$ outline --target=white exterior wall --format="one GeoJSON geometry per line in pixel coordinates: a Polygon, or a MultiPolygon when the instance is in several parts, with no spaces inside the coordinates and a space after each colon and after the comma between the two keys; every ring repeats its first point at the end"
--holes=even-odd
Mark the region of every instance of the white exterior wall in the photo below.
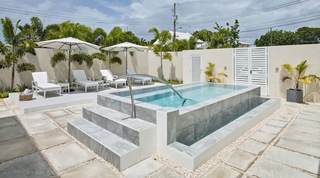
{"type": "Polygon", "coordinates": [[[224,83],[233,83],[234,79],[233,78],[233,70],[232,53],[232,49],[226,49],[221,49],[199,50],[193,50],[183,51],[183,83],[190,83],[191,81],[191,75],[190,56],[193,55],[201,55],[202,59],[201,68],[202,69],[201,76],[202,81],[206,81],[206,78],[204,72],[206,67],[208,66],[208,62],[211,62],[215,64],[215,72],[219,73],[220,72],[225,72],[228,76],[229,77],[225,78],[224,83]],[[224,69],[225,67],[226,65],[226,70],[224,69]]]}
{"type": "MultiPolygon", "coordinates": [[[[281,83],[281,77],[284,73],[281,69],[281,65],[285,63],[289,63],[295,66],[303,60],[308,60],[309,67],[306,74],[315,74],[320,76],[320,44],[315,44],[311,45],[274,46],[269,47],[269,95],[272,97],[285,97],[286,89],[290,87],[290,82],[281,83]]],[[[225,72],[228,76],[224,82],[227,83],[234,83],[234,70],[232,49],[228,48],[226,49],[192,50],[172,53],[172,61],[163,60],[164,75],[166,79],[174,79],[183,80],[183,83],[190,83],[191,79],[190,74],[190,55],[202,55],[202,80],[205,81],[204,71],[209,62],[213,62],[216,66],[216,72],[225,72]]],[[[62,81],[67,79],[67,61],[58,63],[55,68],[52,68],[50,64],[50,59],[57,50],[45,49],[38,48],[36,51],[37,55],[35,56],[29,54],[23,57],[22,62],[32,62],[36,67],[36,71],[47,71],[50,79],[55,80],[62,81]]],[[[158,77],[158,69],[160,66],[160,58],[156,56],[152,51],[147,52],[135,52],[132,57],[128,52],[128,69],[132,68],[138,73],[148,74],[158,77]]],[[[79,65],[76,63],[71,63],[71,69],[84,69],[88,77],[96,79],[101,75],[99,69],[109,69],[109,63],[106,62],[95,60],[91,69],[87,69],[86,64],[79,65]]],[[[6,87],[10,86],[11,78],[11,69],[0,69],[0,87],[6,87]]],[[[111,68],[114,75],[121,75],[125,74],[125,54],[121,51],[118,55],[123,61],[122,65],[112,63],[111,68]]],[[[32,77],[30,72],[23,72],[15,74],[15,83],[31,85],[32,77]]],[[[319,86],[308,86],[305,93],[311,93],[306,97],[307,101],[320,101],[319,93],[312,92],[312,91],[320,91],[319,86]]]]}

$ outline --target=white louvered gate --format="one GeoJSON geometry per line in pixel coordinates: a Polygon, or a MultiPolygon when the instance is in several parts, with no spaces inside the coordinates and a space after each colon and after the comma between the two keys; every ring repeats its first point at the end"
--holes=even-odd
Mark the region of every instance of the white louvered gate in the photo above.
{"type": "Polygon", "coordinates": [[[268,94],[268,47],[254,47],[250,48],[235,48],[233,51],[233,55],[235,71],[235,75],[234,80],[235,78],[235,84],[242,84],[256,86],[260,86],[261,88],[261,95],[263,95],[267,96],[268,94]]]}
{"type": "Polygon", "coordinates": [[[201,67],[201,56],[199,55],[191,55],[190,58],[190,66],[191,80],[192,84],[194,82],[200,82],[201,80],[201,76],[202,72],[201,67]]]}

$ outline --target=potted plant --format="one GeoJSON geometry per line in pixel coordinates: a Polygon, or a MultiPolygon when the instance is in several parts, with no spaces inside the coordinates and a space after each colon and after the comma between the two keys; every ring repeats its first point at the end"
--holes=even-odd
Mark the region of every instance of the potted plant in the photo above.
{"type": "Polygon", "coordinates": [[[226,73],[222,72],[215,74],[215,64],[210,62],[208,62],[208,66],[206,67],[205,72],[204,72],[208,81],[211,82],[221,83],[222,81],[222,77],[228,77],[226,73]]]}
{"type": "Polygon", "coordinates": [[[302,83],[306,85],[310,84],[311,83],[313,79],[320,79],[318,76],[312,74],[306,75],[304,75],[307,68],[309,67],[307,63],[307,60],[303,60],[305,61],[301,61],[296,67],[294,67],[290,64],[283,64],[282,67],[285,71],[286,70],[288,75],[282,77],[282,82],[286,81],[287,80],[291,80],[293,83],[293,87],[288,89],[286,93],[287,95],[287,101],[292,102],[302,103],[303,101],[303,90],[299,88],[299,84],[302,83]]]}

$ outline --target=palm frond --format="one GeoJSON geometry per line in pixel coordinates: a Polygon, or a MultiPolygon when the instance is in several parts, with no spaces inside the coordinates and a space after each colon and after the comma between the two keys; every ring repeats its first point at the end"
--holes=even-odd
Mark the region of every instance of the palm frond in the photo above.
{"type": "Polygon", "coordinates": [[[21,63],[23,64],[18,64],[17,67],[17,71],[18,73],[26,71],[30,71],[35,72],[36,70],[36,68],[33,64],[29,63],[21,63]]]}
{"type": "Polygon", "coordinates": [[[218,83],[222,83],[222,79],[218,78],[216,78],[216,82],[218,83]]]}
{"type": "Polygon", "coordinates": [[[228,75],[226,74],[227,73],[221,72],[217,74],[219,78],[220,77],[228,77],[228,75]]]}
{"type": "Polygon", "coordinates": [[[164,52],[163,57],[163,59],[168,59],[170,62],[172,60],[172,56],[171,53],[167,52],[164,52]]]}
{"type": "Polygon", "coordinates": [[[77,62],[81,65],[84,62],[86,62],[87,67],[90,68],[92,67],[93,63],[93,57],[91,55],[84,53],[80,53],[76,54],[73,54],[71,57],[71,61],[73,62],[77,62]]]}
{"type": "Polygon", "coordinates": [[[6,17],[3,19],[1,19],[1,22],[3,26],[3,36],[4,38],[6,43],[12,45],[14,44],[14,38],[15,34],[14,31],[14,27],[10,18],[6,17]]]}
{"type": "Polygon", "coordinates": [[[308,60],[305,60],[303,61],[294,68],[297,70],[299,76],[308,68],[307,61],[308,60]]]}
{"type": "Polygon", "coordinates": [[[62,61],[68,60],[67,59],[65,53],[61,52],[57,52],[59,53],[53,54],[55,55],[51,57],[51,61],[50,62],[52,67],[55,67],[56,64],[62,61]]]}
{"type": "Polygon", "coordinates": [[[112,57],[109,62],[112,64],[117,63],[121,65],[122,63],[122,62],[121,58],[120,58],[116,56],[114,57],[112,57]]]}
{"type": "Polygon", "coordinates": [[[309,77],[308,76],[304,76],[304,77],[298,79],[298,82],[304,83],[306,85],[310,84],[311,82],[309,77]]]}
{"type": "Polygon", "coordinates": [[[292,74],[294,70],[293,69],[292,65],[288,64],[283,64],[282,67],[283,68],[286,70],[288,71],[286,72],[290,72],[288,73],[292,74]]]}
{"type": "Polygon", "coordinates": [[[282,83],[283,82],[287,80],[291,80],[292,78],[288,76],[283,76],[281,79],[282,83]]]}
{"type": "Polygon", "coordinates": [[[91,55],[93,59],[94,58],[99,59],[99,60],[106,61],[106,55],[105,55],[102,53],[95,53],[91,55]]]}

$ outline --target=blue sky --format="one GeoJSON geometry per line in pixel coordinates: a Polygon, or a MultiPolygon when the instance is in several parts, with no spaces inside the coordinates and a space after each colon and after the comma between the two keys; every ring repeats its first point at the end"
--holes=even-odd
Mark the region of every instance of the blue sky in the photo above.
{"type": "MultiPolygon", "coordinates": [[[[119,26],[124,30],[128,30],[133,32],[139,37],[149,40],[154,36],[147,31],[154,26],[160,30],[173,30],[173,21],[172,14],[173,4],[177,3],[178,27],[180,32],[188,32],[192,33],[197,30],[206,29],[214,31],[215,22],[225,27],[228,21],[233,26],[235,18],[239,20],[240,28],[240,41],[253,44],[255,39],[266,33],[270,28],[294,31],[301,26],[320,27],[320,0],[174,0],[74,0],[0,0],[0,18],[9,17],[15,22],[21,18],[21,24],[29,23],[29,19],[33,16],[39,17],[43,22],[45,26],[54,23],[60,23],[68,20],[86,25],[92,28],[102,27],[108,34],[114,26],[119,26]]],[[[2,33],[0,33],[0,40],[3,41],[2,33]]],[[[3,27],[0,27],[1,32],[3,27]]]]}

